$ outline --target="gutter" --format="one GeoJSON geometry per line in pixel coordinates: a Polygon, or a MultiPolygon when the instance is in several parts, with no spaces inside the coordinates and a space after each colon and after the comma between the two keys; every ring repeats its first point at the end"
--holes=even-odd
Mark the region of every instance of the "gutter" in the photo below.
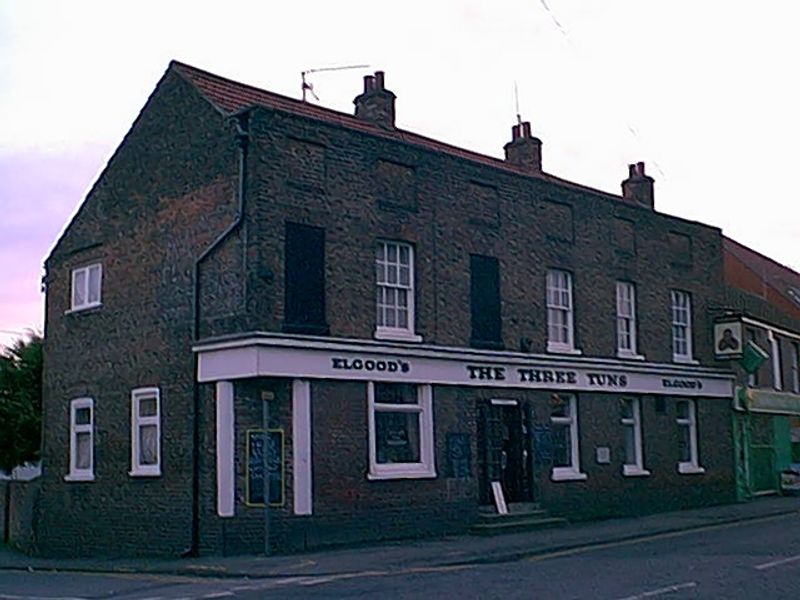
{"type": "MultiPolygon", "coordinates": [[[[192,339],[194,345],[199,341],[200,318],[200,265],[219,248],[229,237],[240,229],[244,221],[248,149],[249,141],[248,112],[243,112],[231,117],[236,130],[235,134],[238,148],[238,169],[237,210],[233,222],[194,260],[192,279],[192,339]]],[[[200,386],[195,375],[198,371],[198,357],[195,353],[193,375],[192,457],[192,506],[191,545],[183,556],[199,556],[200,536],[200,411],[201,406],[200,395],[200,386]]]]}

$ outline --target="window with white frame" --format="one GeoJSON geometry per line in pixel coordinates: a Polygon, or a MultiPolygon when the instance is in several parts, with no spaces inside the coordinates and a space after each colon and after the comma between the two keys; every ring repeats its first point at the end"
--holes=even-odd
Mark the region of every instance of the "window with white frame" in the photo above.
{"type": "Polygon", "coordinates": [[[644,467],[642,433],[641,402],[640,398],[622,398],[620,402],[620,422],[624,429],[625,455],[625,461],[623,465],[623,474],[627,476],[641,476],[651,474],[644,467]]]}
{"type": "Polygon", "coordinates": [[[699,464],[697,413],[696,401],[691,399],[677,400],[676,407],[677,413],[676,422],[680,431],[679,439],[680,441],[678,471],[683,474],[702,473],[705,471],[699,464]]]}
{"type": "Polygon", "coordinates": [[[86,309],[101,305],[102,267],[100,263],[90,265],[74,269],[71,271],[71,310],[74,311],[86,309]]]}
{"type": "Polygon", "coordinates": [[[433,435],[432,386],[401,383],[390,383],[368,382],[369,466],[368,479],[423,478],[436,476],[434,460],[433,435]]]}
{"type": "Polygon", "coordinates": [[[131,398],[132,417],[131,422],[131,467],[130,476],[161,476],[160,449],[160,394],[158,388],[140,388],[132,391],[131,398]]]}
{"type": "Polygon", "coordinates": [[[580,471],[579,437],[577,411],[577,400],[574,395],[566,394],[553,394],[550,401],[551,409],[550,417],[553,452],[553,467],[551,473],[551,477],[554,481],[586,479],[586,475],[580,471]]]}
{"type": "Polygon", "coordinates": [[[782,379],[783,381],[782,372],[781,357],[780,344],[779,340],[775,335],[773,331],[769,330],[768,333],[768,338],[770,345],[770,358],[772,369],[773,388],[778,391],[783,390],[782,379]]]}
{"type": "Polygon", "coordinates": [[[573,302],[572,297],[572,278],[571,273],[561,270],[548,270],[546,278],[546,297],[548,332],[547,350],[551,352],[574,352],[573,302]]]}
{"type": "Polygon", "coordinates": [[[800,345],[796,342],[792,342],[789,347],[790,355],[791,383],[793,393],[800,393],[800,345]]]}
{"type": "Polygon", "coordinates": [[[68,481],[90,481],[94,480],[93,463],[93,398],[79,398],[71,401],[70,406],[70,449],[69,472],[64,478],[68,481]]]}
{"type": "Polygon", "coordinates": [[[414,259],[413,247],[406,243],[390,241],[378,241],[376,248],[376,306],[377,310],[376,321],[376,337],[382,338],[411,340],[419,341],[419,337],[414,334],[414,259]]]}
{"type": "Polygon", "coordinates": [[[691,298],[689,294],[685,292],[677,290],[671,290],[672,317],[672,327],[673,359],[677,362],[692,362],[692,329],[691,298]]]}
{"type": "Polygon", "coordinates": [[[636,309],[636,295],[634,283],[619,281],[616,284],[617,328],[617,355],[623,357],[638,357],[637,350],[636,309]]]}

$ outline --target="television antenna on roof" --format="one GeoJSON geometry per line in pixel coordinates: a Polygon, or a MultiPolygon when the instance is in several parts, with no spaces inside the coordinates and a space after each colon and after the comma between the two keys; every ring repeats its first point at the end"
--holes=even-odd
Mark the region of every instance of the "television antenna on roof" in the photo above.
{"type": "Polygon", "coordinates": [[[320,98],[315,94],[312,83],[307,80],[306,76],[312,73],[345,70],[354,69],[369,68],[370,65],[349,65],[345,66],[341,66],[316,68],[301,71],[301,79],[302,101],[307,102],[307,92],[311,94],[318,102],[320,98]]]}

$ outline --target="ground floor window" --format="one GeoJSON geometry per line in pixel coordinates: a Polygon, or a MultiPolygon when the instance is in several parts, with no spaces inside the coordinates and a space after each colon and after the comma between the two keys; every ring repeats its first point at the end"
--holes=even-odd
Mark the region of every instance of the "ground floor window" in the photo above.
{"type": "Polygon", "coordinates": [[[431,385],[420,385],[400,383],[385,383],[367,382],[369,421],[369,479],[380,479],[435,477],[433,441],[432,391],[431,385]]]}
{"type": "Polygon", "coordinates": [[[551,474],[552,479],[556,481],[565,480],[581,480],[586,479],[586,475],[580,471],[579,439],[577,409],[577,398],[570,394],[553,394],[550,401],[551,415],[550,417],[553,447],[553,466],[551,474]]]}
{"type": "Polygon", "coordinates": [[[697,408],[695,400],[686,399],[677,401],[677,413],[676,422],[680,431],[680,451],[679,456],[678,471],[684,474],[699,473],[703,473],[704,469],[700,466],[699,461],[697,415],[697,408]]]}
{"type": "Polygon", "coordinates": [[[93,398],[79,398],[71,401],[70,406],[70,453],[69,472],[65,478],[69,481],[90,481],[94,479],[93,464],[93,398]]]}
{"type": "Polygon", "coordinates": [[[131,426],[131,476],[161,476],[161,470],[160,393],[158,388],[139,388],[132,391],[131,398],[132,403],[131,426]]]}
{"type": "Polygon", "coordinates": [[[637,398],[622,398],[620,402],[620,422],[624,429],[625,452],[625,461],[623,465],[623,474],[627,476],[641,476],[651,474],[644,467],[642,433],[641,400],[637,398]]]}

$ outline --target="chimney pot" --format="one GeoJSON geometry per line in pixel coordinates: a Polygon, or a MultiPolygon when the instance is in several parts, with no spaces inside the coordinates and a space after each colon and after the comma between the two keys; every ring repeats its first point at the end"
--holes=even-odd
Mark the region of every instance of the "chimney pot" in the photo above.
{"type": "Polygon", "coordinates": [[[522,125],[522,137],[527,138],[531,138],[532,136],[531,131],[531,127],[530,122],[523,122],[522,125]]]}
{"type": "Polygon", "coordinates": [[[395,115],[395,101],[396,97],[391,91],[384,89],[384,71],[376,71],[374,75],[364,76],[364,92],[354,99],[356,117],[384,128],[390,129],[394,127],[395,115]]]}
{"type": "Polygon", "coordinates": [[[638,162],[637,165],[637,171],[639,176],[644,176],[645,174],[645,163],[643,162],[638,162]]]}
{"type": "Polygon", "coordinates": [[[520,135],[520,127],[518,124],[512,126],[512,141],[519,139],[520,135]]]}
{"type": "Polygon", "coordinates": [[[384,90],[384,71],[376,71],[374,75],[375,89],[384,90]]]}
{"type": "Polygon", "coordinates": [[[522,122],[512,126],[512,140],[504,146],[505,155],[507,163],[514,165],[529,173],[538,174],[542,172],[541,150],[542,142],[537,138],[531,135],[530,122],[522,122]]]}
{"type": "Polygon", "coordinates": [[[364,78],[364,92],[366,93],[371,91],[374,89],[375,81],[374,76],[370,75],[366,75],[364,78]]]}
{"type": "Polygon", "coordinates": [[[636,170],[636,166],[635,164],[631,164],[628,166],[629,170],[629,178],[631,178],[631,179],[635,177],[637,172],[636,170]]]}

